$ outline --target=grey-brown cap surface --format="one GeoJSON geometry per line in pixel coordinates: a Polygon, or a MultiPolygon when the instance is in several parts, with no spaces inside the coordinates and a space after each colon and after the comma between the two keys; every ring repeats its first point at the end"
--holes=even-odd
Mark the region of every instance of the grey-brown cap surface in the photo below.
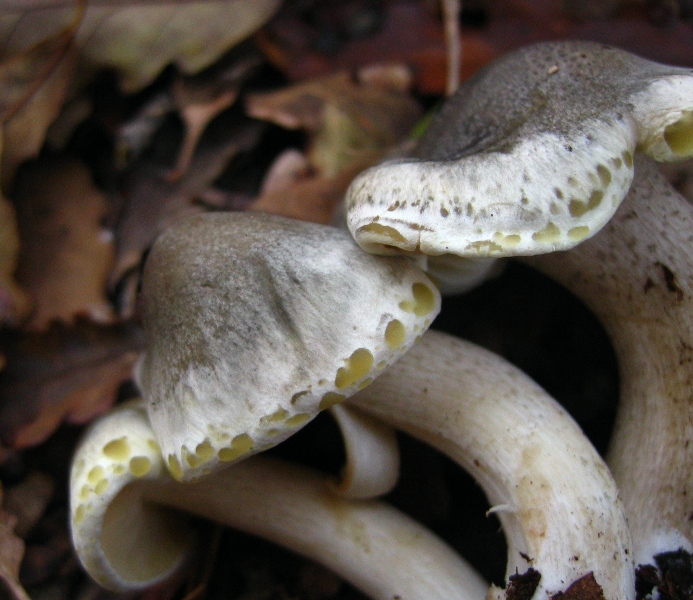
{"type": "Polygon", "coordinates": [[[281,442],[322,411],[362,388],[412,346],[438,313],[440,301],[436,288],[421,270],[402,257],[374,257],[358,248],[345,230],[268,215],[243,213],[213,213],[180,220],[157,240],[146,264],[142,296],[147,348],[138,368],[138,380],[161,449],[172,474],[179,479],[193,478],[281,442]]]}
{"type": "Polygon", "coordinates": [[[621,50],[597,43],[572,41],[536,44],[506,55],[467,81],[436,115],[410,158],[393,160],[365,171],[353,182],[346,199],[348,225],[357,242],[368,251],[381,254],[412,253],[431,255],[451,254],[471,258],[539,254],[572,247],[597,232],[608,221],[629,189],[633,176],[633,153],[639,150],[661,161],[682,159],[693,154],[693,71],[651,62],[621,50]]]}

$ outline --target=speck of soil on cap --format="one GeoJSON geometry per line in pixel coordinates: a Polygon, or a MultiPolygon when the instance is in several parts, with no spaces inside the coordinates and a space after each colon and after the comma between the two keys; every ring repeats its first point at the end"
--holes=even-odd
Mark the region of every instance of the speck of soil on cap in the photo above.
{"type": "Polygon", "coordinates": [[[602,588],[597,582],[592,571],[574,582],[563,592],[559,592],[551,597],[551,600],[606,600],[602,588]]]}
{"type": "Polygon", "coordinates": [[[657,567],[650,565],[639,565],[636,571],[636,600],[644,600],[656,589],[659,593],[659,600],[690,600],[693,596],[693,555],[682,549],[675,551],[658,554],[654,557],[657,567]]]}
{"type": "Polygon", "coordinates": [[[506,600],[530,600],[537,588],[541,578],[540,572],[530,567],[525,573],[513,575],[509,577],[509,583],[506,592],[506,600]]]}

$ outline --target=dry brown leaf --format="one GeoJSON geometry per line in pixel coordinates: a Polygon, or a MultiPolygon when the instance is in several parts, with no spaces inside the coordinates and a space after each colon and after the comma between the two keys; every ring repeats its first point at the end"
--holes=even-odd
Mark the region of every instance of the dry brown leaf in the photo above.
{"type": "Polygon", "coordinates": [[[17,518],[15,532],[19,537],[24,538],[40,520],[53,496],[55,485],[53,480],[48,474],[37,471],[32,471],[22,481],[8,488],[5,494],[5,508],[17,518]]]}
{"type": "MultiPolygon", "coordinates": [[[[337,52],[320,52],[315,49],[316,44],[306,43],[320,32],[309,30],[298,36],[295,32],[306,26],[298,19],[289,17],[275,19],[266,30],[261,31],[258,36],[259,43],[267,58],[293,81],[299,81],[320,76],[339,70],[351,70],[375,62],[402,63],[407,65],[413,70],[414,86],[419,92],[427,94],[442,94],[445,88],[447,55],[441,21],[425,8],[425,1],[400,0],[386,4],[386,13],[380,30],[374,35],[351,40],[339,48],[337,52]]],[[[500,51],[475,30],[462,32],[464,55],[460,76],[463,80],[499,55],[500,51]]]]}
{"type": "MultiPolygon", "coordinates": [[[[273,92],[249,96],[246,104],[248,113],[252,116],[274,122],[286,128],[303,128],[314,134],[308,155],[311,165],[319,175],[333,177],[345,169],[350,169],[353,162],[359,163],[363,169],[365,163],[377,160],[383,152],[404,140],[421,115],[420,106],[406,93],[400,92],[395,85],[374,85],[357,81],[347,73],[342,72],[273,92]],[[364,155],[370,155],[370,161],[364,159],[364,155]]],[[[392,65],[393,75],[398,82],[401,78],[402,65],[392,65]]],[[[382,70],[378,81],[383,81],[382,70]]]]}
{"type": "Polygon", "coordinates": [[[7,332],[6,337],[7,368],[0,374],[0,438],[4,445],[15,448],[32,446],[42,442],[63,422],[83,423],[106,410],[115,400],[119,385],[131,378],[133,366],[144,343],[141,327],[133,322],[107,326],[79,320],[71,327],[55,323],[47,332],[7,332]]]}
{"type": "Polygon", "coordinates": [[[223,72],[191,77],[178,77],[173,84],[173,99],[185,126],[185,134],[176,165],[168,177],[173,180],[180,178],[189,167],[196,147],[207,125],[218,115],[236,101],[242,84],[251,71],[260,64],[260,58],[256,53],[239,59],[223,72]]]}
{"type": "Polygon", "coordinates": [[[14,207],[6,200],[0,196],[0,323],[7,323],[16,325],[27,315],[31,305],[29,295],[15,282],[14,275],[16,270],[19,247],[19,237],[14,207]]]}
{"type": "Polygon", "coordinates": [[[19,582],[19,569],[24,556],[25,544],[14,532],[17,518],[0,507],[0,597],[9,600],[30,600],[29,596],[19,582]]]}
{"type": "Polygon", "coordinates": [[[105,295],[106,281],[114,260],[112,236],[102,225],[109,211],[108,201],[93,185],[89,171],[79,161],[65,160],[39,160],[20,171],[15,188],[15,200],[21,243],[16,280],[28,290],[34,301],[34,310],[26,327],[32,329],[45,329],[54,319],[70,324],[80,314],[102,323],[113,321],[113,310],[105,295]]]}
{"type": "Polygon", "coordinates": [[[193,158],[191,167],[181,179],[171,182],[167,176],[168,169],[146,163],[138,166],[130,175],[126,188],[123,209],[116,228],[116,262],[109,280],[111,286],[115,286],[127,272],[137,267],[144,253],[154,240],[174,219],[206,209],[195,202],[221,173],[232,157],[243,151],[255,146],[263,129],[260,123],[249,121],[224,134],[223,139],[205,144],[203,140],[193,158]]]}
{"type": "Polygon", "coordinates": [[[331,224],[336,207],[340,202],[350,183],[360,170],[369,165],[352,162],[349,167],[330,177],[310,175],[301,176],[297,174],[294,180],[284,182],[284,188],[275,184],[268,187],[247,209],[250,210],[269,213],[302,220],[325,224],[331,224]]]}
{"type": "Polygon", "coordinates": [[[67,27],[53,38],[49,38],[26,52],[7,61],[0,65],[0,97],[3,146],[0,181],[4,189],[8,189],[18,166],[24,161],[37,155],[43,144],[49,126],[57,116],[64,101],[73,72],[75,55],[71,45],[72,27],[67,27]]]}
{"type": "MultiPolygon", "coordinates": [[[[123,90],[129,93],[142,89],[152,81],[168,63],[175,63],[185,74],[193,74],[208,66],[230,48],[247,37],[266,22],[280,6],[280,0],[204,0],[196,2],[176,0],[170,2],[146,1],[133,4],[89,4],[76,37],[80,58],[78,73],[78,85],[86,82],[98,69],[111,68],[118,72],[123,90]]],[[[72,8],[58,5],[50,6],[19,8],[13,11],[5,8],[0,23],[0,45],[6,52],[17,53],[52,34],[69,20],[72,8]]]]}

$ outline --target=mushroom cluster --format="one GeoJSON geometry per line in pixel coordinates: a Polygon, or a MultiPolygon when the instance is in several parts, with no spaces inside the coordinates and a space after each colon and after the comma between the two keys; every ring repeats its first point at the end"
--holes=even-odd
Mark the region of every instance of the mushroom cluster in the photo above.
{"type": "Polygon", "coordinates": [[[346,196],[348,230],[251,213],[212,213],[178,221],[157,240],[147,260],[141,289],[148,346],[136,370],[143,401],[124,405],[91,426],[77,450],[70,479],[73,542],[85,567],[100,584],[118,590],[141,589],[167,577],[185,561],[195,532],[170,509],[178,509],[262,535],[326,564],[373,598],[594,598],[631,600],[651,593],[636,586],[636,573],[667,551],[693,552],[692,401],[693,363],[692,270],[693,208],[674,192],[650,160],[675,160],[693,155],[693,71],[652,63],[616,49],[583,41],[533,45],[504,57],[464,84],[434,119],[410,158],[391,160],[358,175],[346,196]],[[441,308],[440,291],[464,291],[484,280],[498,257],[518,256],[563,283],[591,306],[612,337],[621,365],[621,403],[612,445],[605,462],[567,412],[530,378],[503,359],[479,347],[428,329],[441,308]],[[464,560],[424,527],[376,498],[396,484],[399,457],[392,427],[414,435],[449,456],[476,478],[503,527],[508,547],[505,589],[487,585],[464,560]],[[252,456],[283,441],[325,409],[335,416],[347,446],[347,464],[339,484],[301,467],[252,456]]]}

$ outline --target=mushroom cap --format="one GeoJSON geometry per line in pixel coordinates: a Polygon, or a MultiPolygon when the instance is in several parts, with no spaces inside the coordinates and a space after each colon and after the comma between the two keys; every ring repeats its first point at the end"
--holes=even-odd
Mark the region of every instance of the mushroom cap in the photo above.
{"type": "Polygon", "coordinates": [[[633,177],[633,152],[640,150],[659,160],[677,160],[693,155],[693,70],[656,64],[626,52],[597,43],[568,41],[533,45],[504,56],[466,82],[433,119],[410,158],[393,160],[364,171],[351,185],[346,198],[348,226],[360,247],[378,254],[417,253],[432,255],[452,254],[467,257],[491,257],[538,254],[569,248],[597,232],[609,220],[628,190],[633,177]]]}
{"type": "Polygon", "coordinates": [[[148,479],[158,480],[162,475],[168,475],[142,402],[129,402],[118,407],[94,423],[87,431],[76,451],[70,475],[71,530],[74,547],[85,569],[101,585],[109,589],[122,591],[147,587],[166,579],[181,566],[194,542],[194,536],[184,517],[171,515],[171,511],[141,503],[138,489],[128,485],[134,481],[148,479]]]}
{"type": "Polygon", "coordinates": [[[422,271],[401,256],[384,259],[364,253],[343,230],[269,215],[244,213],[212,213],[178,221],[156,241],[145,267],[142,296],[147,348],[139,364],[137,377],[157,439],[174,478],[188,480],[281,442],[327,407],[342,401],[366,385],[414,344],[440,310],[439,292],[422,271]]]}

